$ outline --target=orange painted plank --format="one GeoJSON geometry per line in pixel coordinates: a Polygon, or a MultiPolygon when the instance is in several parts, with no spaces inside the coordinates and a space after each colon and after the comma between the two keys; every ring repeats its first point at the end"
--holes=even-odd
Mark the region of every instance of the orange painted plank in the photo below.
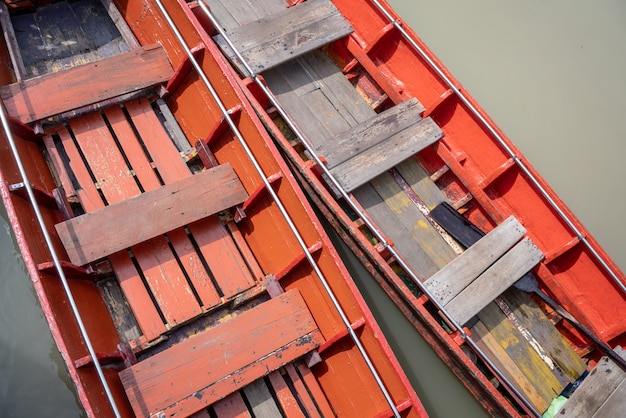
{"type": "Polygon", "coordinates": [[[70,161],[69,164],[72,171],[77,179],[80,187],[76,191],[79,197],[80,202],[86,212],[92,211],[104,207],[104,203],[95,186],[88,171],[70,134],[66,129],[61,129],[58,133],[60,137],[61,141],[70,161]]]}
{"type": "Polygon", "coordinates": [[[132,249],[155,299],[168,324],[173,325],[179,324],[201,313],[202,311],[176,260],[173,256],[170,248],[163,236],[135,245],[132,249]]]}
{"type": "Polygon", "coordinates": [[[285,368],[303,405],[308,415],[312,417],[319,417],[320,414],[312,398],[310,393],[307,389],[303,381],[298,374],[293,364],[287,364],[285,368]]]}
{"type": "MultiPolygon", "coordinates": [[[[237,247],[223,225],[215,218],[208,218],[192,224],[189,228],[197,243],[225,297],[229,297],[235,295],[251,287],[256,283],[250,272],[248,267],[237,247]]],[[[178,155],[177,149],[162,128],[159,120],[146,100],[134,100],[127,103],[126,107],[131,118],[141,135],[144,143],[163,181],[167,184],[177,181],[190,175],[189,170],[186,165],[178,155]]]]}
{"type": "MultiPolygon", "coordinates": [[[[129,304],[144,335],[149,341],[165,332],[166,328],[150,296],[132,262],[129,255],[125,252],[119,252],[108,257],[129,304]]],[[[81,187],[77,192],[81,203],[85,211],[90,212],[104,207],[104,203],[94,185],[75,144],[69,133],[65,128],[58,132],[70,162],[70,166],[81,187]]]]}
{"type": "Polygon", "coordinates": [[[129,303],[131,309],[143,334],[148,341],[154,340],[167,330],[147,290],[127,252],[123,251],[108,256],[121,288],[125,295],[129,303]]]}
{"type": "Polygon", "coordinates": [[[224,164],[177,182],[69,220],[55,226],[73,264],[83,265],[195,221],[240,203],[246,198],[247,194],[229,164],[224,164]]]}
{"type": "Polygon", "coordinates": [[[316,378],[307,366],[303,364],[299,364],[298,369],[307,387],[307,390],[311,395],[320,409],[323,416],[330,416],[335,415],[329,403],[316,378]]]}
{"type": "Polygon", "coordinates": [[[162,186],[146,155],[140,142],[132,128],[123,111],[118,105],[104,110],[105,116],[117,138],[119,143],[125,154],[143,189],[146,191],[155,189],[162,186]]]}
{"type": "Polygon", "coordinates": [[[273,371],[268,377],[277,398],[286,416],[291,417],[304,417],[304,415],[298,404],[297,400],[292,393],[281,374],[279,371],[273,371]]]}
{"type": "Polygon", "coordinates": [[[184,416],[200,410],[273,370],[317,347],[324,340],[301,295],[292,290],[253,308],[226,322],[199,335],[194,336],[123,371],[119,374],[133,409],[137,415],[144,416],[162,412],[166,416],[184,416]]]}
{"type": "Polygon", "coordinates": [[[239,392],[235,392],[212,405],[213,410],[218,418],[252,418],[252,416],[248,410],[240,393],[239,392]]]}
{"type": "Polygon", "coordinates": [[[135,181],[131,172],[113,138],[105,122],[99,113],[94,112],[71,120],[70,125],[79,146],[99,187],[109,204],[113,204],[140,194],[140,190],[135,181]]]}
{"type": "MultiPolygon", "coordinates": [[[[104,111],[107,119],[128,159],[131,166],[144,190],[148,191],[160,188],[161,184],[148,159],[137,137],[124,113],[120,107],[111,107],[104,111]]],[[[183,229],[179,228],[167,233],[185,271],[197,292],[205,307],[211,307],[220,302],[220,298],[200,258],[183,229]]],[[[174,159],[178,159],[178,154],[174,154],[174,159]]]]}
{"type": "Polygon", "coordinates": [[[191,175],[189,169],[183,160],[168,134],[164,130],[160,121],[157,117],[147,99],[139,99],[130,101],[125,104],[126,108],[150,155],[155,166],[164,182],[167,184],[174,182],[191,175]]]}
{"type": "Polygon", "coordinates": [[[0,88],[0,94],[10,115],[25,123],[29,123],[109,99],[167,81],[172,74],[173,70],[162,47],[158,45],[151,45],[95,62],[29,79],[0,88]]]}
{"type": "Polygon", "coordinates": [[[61,184],[65,192],[66,196],[75,196],[76,194],[71,180],[65,166],[63,162],[59,151],[55,145],[53,139],[50,135],[45,135],[43,139],[45,146],[53,166],[61,184]]]}

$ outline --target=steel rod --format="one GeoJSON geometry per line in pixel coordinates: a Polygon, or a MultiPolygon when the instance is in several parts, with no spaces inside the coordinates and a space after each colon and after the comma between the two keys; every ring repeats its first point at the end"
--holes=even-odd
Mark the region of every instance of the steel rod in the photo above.
{"type": "Polygon", "coordinates": [[[450,79],[445,73],[417,43],[406,31],[398,21],[382,6],[378,0],[370,0],[385,16],[389,21],[403,36],[409,43],[442,79],[448,86],[471,112],[483,125],[504,149],[509,156],[539,191],[561,218],[571,229],[575,235],[591,252],[593,256],[602,266],[622,292],[626,294],[626,284],[621,280],[619,276],[608,263],[591,244],[584,234],[577,228],[573,221],[564,211],[527,167],[513,151],[491,123],[478,110],[471,102],[468,98],[450,79]]]}
{"type": "MultiPolygon", "coordinates": [[[[239,130],[227,109],[219,97],[215,89],[188,47],[183,37],[160,0],[154,0],[157,4],[187,55],[194,68],[214,99],[230,128],[235,135],[260,176],[265,186],[289,227],[310,264],[324,288],[347,329],[350,336],[357,347],[390,407],[395,417],[400,418],[400,414],[395,404],[356,333],[352,328],[348,318],[327,281],[313,257],[309,251],[307,246],[277,194],[274,190],[243,136],[239,130]]],[[[217,26],[219,25],[212,14],[201,1],[200,4],[211,21],[217,26]]]]}
{"type": "Polygon", "coordinates": [[[73,314],[79,327],[80,332],[104,389],[116,418],[121,416],[108,384],[104,376],[103,371],[85,327],[61,264],[47,229],[27,175],[17,148],[4,110],[4,106],[0,103],[0,117],[4,131],[16,163],[30,202],[33,209],[40,228],[43,234],[46,245],[49,250],[58,275],[71,308],[73,314]]]}
{"type": "Polygon", "coordinates": [[[273,94],[251,68],[210,11],[203,0],[198,3],[211,22],[218,31],[249,75],[265,94],[293,132],[300,140],[320,168],[336,188],[358,217],[360,217],[385,248],[395,257],[397,261],[420,289],[443,314],[469,345],[494,372],[499,378],[519,400],[528,412],[537,417],[542,416],[534,407],[503,374],[493,362],[471,338],[468,334],[445,309],[423,284],[397,251],[393,248],[369,218],[353,200],[351,196],[341,186],[315,152],[311,142],[288,114],[273,94]]]}

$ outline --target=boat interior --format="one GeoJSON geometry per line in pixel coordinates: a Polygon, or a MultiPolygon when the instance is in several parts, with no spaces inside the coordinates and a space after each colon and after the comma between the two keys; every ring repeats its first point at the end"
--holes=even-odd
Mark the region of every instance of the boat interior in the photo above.
{"type": "MultiPolygon", "coordinates": [[[[498,401],[482,403],[493,414],[542,413],[559,394],[576,382],[601,355],[571,324],[542,299],[530,294],[539,290],[535,273],[539,268],[542,280],[552,276],[545,267],[549,262],[554,275],[563,270],[562,264],[580,258],[571,237],[566,245],[546,250],[546,241],[527,231],[522,224],[533,224],[527,219],[519,219],[496,207],[498,193],[522,182],[510,159],[481,182],[480,194],[459,174],[466,160],[462,150],[454,150],[454,138],[464,134],[471,143],[472,132],[457,132],[450,120],[461,118],[460,104],[451,90],[441,90],[433,101],[422,105],[399,77],[394,77],[387,61],[404,46],[396,29],[390,24],[381,28],[361,26],[353,32],[352,23],[369,21],[349,2],[314,1],[285,3],[279,0],[268,0],[236,5],[226,0],[206,1],[214,20],[207,18],[203,7],[192,7],[200,23],[211,34],[238,71],[242,85],[249,90],[258,112],[296,168],[308,179],[300,182],[311,196],[323,196],[316,204],[331,219],[344,218],[338,230],[345,242],[352,240],[354,252],[363,254],[364,265],[372,265],[365,252],[381,259],[377,267],[399,278],[388,292],[399,296],[394,299],[409,318],[414,318],[417,306],[433,319],[425,325],[416,323],[416,328],[435,327],[454,349],[440,355],[461,377],[479,400],[494,396],[498,401]],[[450,322],[411,280],[409,270],[418,278],[457,324],[463,327],[489,359],[476,358],[450,322]],[[402,257],[402,264],[372,232],[359,212],[369,218],[402,257]],[[471,358],[474,364],[455,368],[458,357],[471,358]],[[509,385],[500,384],[493,371],[497,369],[509,385]],[[530,292],[521,286],[522,281],[535,284],[530,292]],[[347,194],[356,202],[356,210],[347,203],[347,194]],[[302,28],[284,23],[306,21],[302,28]],[[474,222],[459,220],[459,212],[474,222]],[[364,237],[357,243],[354,236],[364,237]]],[[[607,339],[624,334],[624,321],[603,322],[612,318],[607,311],[598,323],[607,339]]],[[[372,12],[371,22],[381,19],[380,13],[372,12]]],[[[398,65],[405,71],[411,65],[407,62],[398,65]]],[[[388,288],[391,284],[380,278],[380,284],[388,288]]],[[[588,313],[577,311],[583,319],[588,313]]]]}
{"type": "MultiPolygon", "coordinates": [[[[339,220],[342,236],[430,344],[447,348],[437,352],[493,415],[517,415],[542,411],[600,359],[592,344],[547,303],[514,285],[518,280],[547,283],[585,254],[575,242],[529,232],[533,220],[507,214],[497,206],[504,191],[525,186],[512,161],[500,164],[476,187],[464,179],[467,150],[455,146],[474,134],[455,130],[462,106],[452,91],[428,84],[428,97],[416,94],[385,66],[404,47],[392,25],[372,32],[354,27],[356,11],[342,2],[285,0],[173,2],[166,7],[184,32],[188,55],[151,1],[71,0],[54,2],[21,0],[0,3],[0,16],[5,38],[0,94],[23,155],[28,157],[33,190],[46,211],[46,223],[57,232],[56,250],[67,256],[61,261],[92,335],[98,335],[98,357],[124,411],[142,415],[251,416],[419,415],[421,406],[414,393],[403,391],[407,381],[385,342],[376,347],[380,332],[299,188],[303,187],[322,212],[339,220]],[[393,398],[377,394],[357,400],[350,393],[378,388],[351,336],[359,334],[393,398]],[[303,251],[268,187],[284,200],[293,219],[314,219],[310,226],[297,225],[306,245],[303,251]],[[193,68],[190,55],[208,72],[224,106],[212,98],[193,68]],[[257,173],[244,144],[239,143],[233,125],[249,140],[252,155],[260,161],[262,173],[257,173]],[[322,285],[311,259],[330,275],[331,293],[322,285]],[[175,381],[193,382],[165,397],[175,381]],[[334,309],[332,293],[336,293],[347,319],[334,309]],[[487,355],[477,358],[465,334],[487,355]],[[412,275],[436,298],[436,304],[416,285],[412,275]],[[237,361],[217,361],[226,348],[237,361]],[[282,149],[282,155],[272,146],[265,127],[282,149]],[[384,241],[372,231],[370,222],[383,230],[384,241]],[[299,186],[281,157],[287,155],[299,186]]],[[[68,351],[80,397],[99,398],[92,360],[74,327],[54,337],[68,351]]],[[[51,308],[51,323],[72,318],[47,249],[34,250],[32,263],[51,308]]],[[[16,212],[29,211],[14,163],[2,162],[16,212]]],[[[607,340],[623,336],[625,324],[600,311],[590,327],[607,340]]],[[[557,287],[561,301],[575,298],[572,289],[557,287]]],[[[585,310],[577,306],[577,317],[587,319],[585,310]]]]}
{"type": "MultiPolygon", "coordinates": [[[[0,13],[5,39],[1,95],[21,156],[26,159],[33,189],[47,226],[59,236],[54,245],[89,335],[93,337],[96,356],[122,414],[170,416],[330,416],[360,412],[380,416],[418,416],[423,410],[378,328],[305,199],[276,151],[263,142],[262,126],[232,87],[220,86],[227,115],[210,96],[154,4],[104,0],[71,0],[52,2],[11,1],[0,3],[0,13]],[[300,247],[269,188],[278,196],[297,223],[306,251],[300,247]],[[263,180],[225,117],[229,115],[249,142],[252,156],[260,160],[263,180]],[[372,365],[357,348],[364,343],[372,365]],[[363,370],[378,371],[384,384],[363,370]],[[329,287],[323,285],[319,272],[327,276],[329,287]],[[365,395],[354,398],[354,390],[365,395]]],[[[82,402],[96,416],[110,415],[92,358],[76,326],[66,325],[74,320],[49,252],[43,242],[31,250],[30,268],[40,277],[39,292],[58,346],[65,353],[82,402]]],[[[223,84],[225,61],[215,63],[206,44],[192,29],[184,2],[168,5],[192,52],[216,84],[223,84]]],[[[16,213],[30,213],[25,188],[12,161],[3,156],[3,172],[16,213]]],[[[29,237],[42,235],[18,216],[29,237]]]]}

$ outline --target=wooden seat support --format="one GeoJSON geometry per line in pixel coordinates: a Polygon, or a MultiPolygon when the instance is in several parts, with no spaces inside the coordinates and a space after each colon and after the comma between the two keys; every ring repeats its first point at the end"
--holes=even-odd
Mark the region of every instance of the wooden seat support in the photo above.
{"type": "Polygon", "coordinates": [[[247,198],[247,194],[230,164],[224,164],[120,202],[77,217],[56,225],[56,230],[68,253],[71,262],[77,265],[84,265],[147,240],[241,203],[247,198]]]}
{"type": "Polygon", "coordinates": [[[444,134],[431,118],[421,119],[420,112],[424,110],[421,104],[413,98],[381,113],[370,119],[332,138],[327,139],[316,147],[316,152],[324,157],[332,174],[347,192],[351,191],[362,185],[440,139],[444,134]]]}
{"type": "Polygon", "coordinates": [[[187,416],[209,405],[316,348],[323,342],[323,338],[302,297],[297,290],[290,290],[228,321],[157,354],[118,373],[135,413],[139,416],[187,416]]]}
{"type": "MultiPolygon", "coordinates": [[[[271,16],[246,24],[231,31],[229,38],[253,71],[258,73],[314,50],[349,34],[353,31],[351,27],[329,0],[310,0],[301,4],[284,10],[271,16]]],[[[231,60],[243,74],[249,75],[222,38],[218,36],[216,40],[231,60]]]]}
{"type": "Polygon", "coordinates": [[[7,109],[8,114],[23,123],[29,123],[95,104],[165,82],[173,75],[173,70],[163,48],[158,45],[151,45],[98,61],[0,87],[0,95],[7,109]]]}
{"type": "Polygon", "coordinates": [[[423,283],[440,302],[446,310],[460,325],[464,324],[520,278],[534,267],[543,257],[542,253],[529,238],[525,238],[518,242],[527,231],[512,215],[459,256],[423,283]]]}

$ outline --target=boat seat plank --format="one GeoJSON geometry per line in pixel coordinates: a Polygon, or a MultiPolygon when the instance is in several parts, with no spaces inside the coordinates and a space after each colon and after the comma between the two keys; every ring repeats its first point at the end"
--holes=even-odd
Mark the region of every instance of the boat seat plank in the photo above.
{"type": "Polygon", "coordinates": [[[83,265],[157,236],[243,202],[248,196],[230,165],[225,164],[143,194],[77,217],[56,225],[57,231],[68,253],[71,262],[77,265],[83,265]],[[116,230],[115,234],[109,233],[114,225],[116,230]],[[189,201],[194,201],[195,205],[188,205],[189,201]],[[147,218],[151,222],[144,222],[147,218]]]}
{"type": "Polygon", "coordinates": [[[350,129],[324,141],[315,147],[316,154],[322,156],[327,160],[327,166],[331,169],[354,157],[375,145],[385,141],[394,133],[402,131],[421,120],[420,114],[424,108],[414,97],[385,111],[350,129]]]}
{"type": "Polygon", "coordinates": [[[164,416],[189,415],[202,409],[274,370],[314,349],[324,341],[299,291],[293,290],[284,293],[241,314],[233,319],[186,340],[163,351],[120,372],[119,376],[135,413],[139,416],[148,416],[158,413],[164,416]],[[169,393],[166,398],[162,393],[169,393]]]}
{"type": "Polygon", "coordinates": [[[425,287],[444,305],[448,303],[515,244],[527,231],[515,217],[511,216],[478,241],[453,261],[440,270],[434,275],[424,282],[425,287]]]}
{"type": "Polygon", "coordinates": [[[0,94],[9,114],[24,123],[29,123],[97,103],[158,84],[167,81],[172,74],[173,70],[162,47],[157,44],[134,50],[95,62],[44,75],[1,87],[0,94]]]}
{"type": "Polygon", "coordinates": [[[396,132],[390,130],[386,132],[387,136],[381,141],[361,152],[330,170],[333,175],[347,192],[351,191],[389,169],[435,142],[443,136],[442,131],[431,118],[427,118],[411,125],[403,130],[396,132]]]}
{"type": "MultiPolygon", "coordinates": [[[[255,279],[251,274],[247,264],[255,261],[246,262],[229,233],[216,217],[206,217],[187,226],[209,266],[211,273],[225,297],[233,296],[255,285],[255,279]]],[[[150,156],[154,167],[163,181],[167,184],[178,181],[191,175],[187,166],[179,155],[175,146],[166,132],[162,129],[159,121],[147,100],[139,99],[126,103],[126,108],[134,125],[141,134],[142,141],[150,156]]]]}
{"type": "Polygon", "coordinates": [[[523,275],[532,269],[543,257],[542,253],[528,237],[515,244],[526,232],[525,228],[512,216],[511,216],[469,248],[445,267],[424,282],[425,285],[459,324],[464,324],[489,303],[502,293],[523,275]]]}
{"type": "MultiPolygon", "coordinates": [[[[600,359],[596,366],[574,392],[567,402],[557,414],[557,416],[596,417],[614,417],[623,415],[626,405],[626,372],[622,369],[612,360],[605,356],[600,359]]],[[[615,351],[621,356],[626,358],[626,351],[620,347],[616,347],[615,351]]]]}
{"type": "MultiPolygon", "coordinates": [[[[229,34],[230,40],[255,74],[274,67],[343,37],[352,32],[352,28],[329,0],[311,0],[260,19],[232,29],[229,34]]],[[[243,74],[248,74],[234,55],[218,37],[218,42],[243,74]]]]}

